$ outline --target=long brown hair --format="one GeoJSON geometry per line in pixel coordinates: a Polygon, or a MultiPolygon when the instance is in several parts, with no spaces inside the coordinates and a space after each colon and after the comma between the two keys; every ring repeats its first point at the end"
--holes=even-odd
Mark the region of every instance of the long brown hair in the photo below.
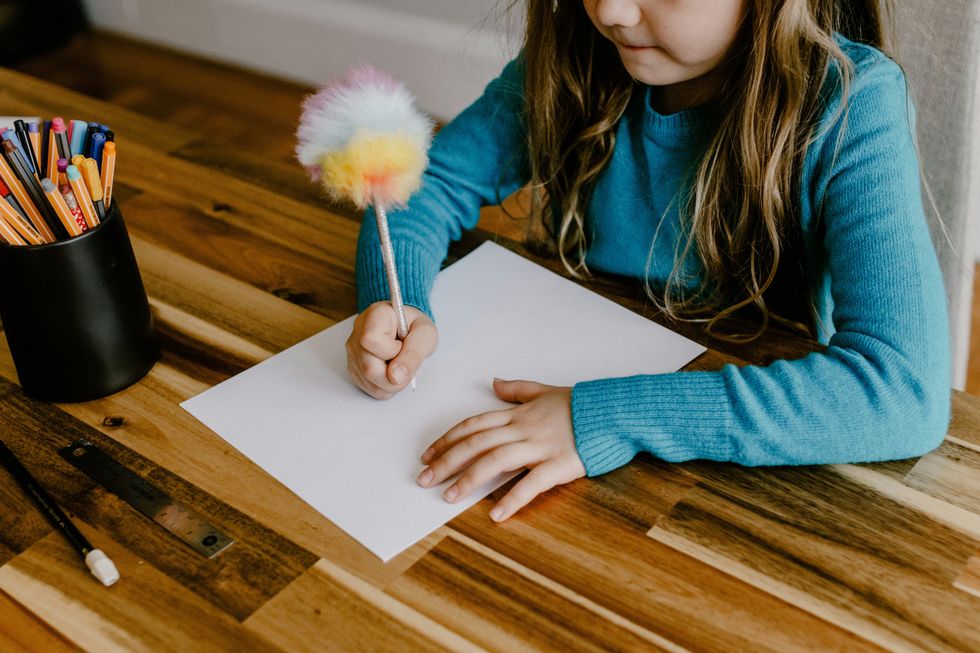
{"type": "MultiPolygon", "coordinates": [[[[800,255],[799,184],[804,156],[817,131],[823,111],[821,93],[832,64],[836,64],[842,94],[846,99],[849,80],[849,62],[834,40],[834,32],[890,52],[890,2],[886,0],[747,0],[746,14],[726,63],[725,80],[717,96],[717,129],[707,140],[705,152],[690,176],[690,188],[675,198],[686,237],[678,242],[673,271],[662,289],[645,285],[650,298],[672,318],[704,322],[709,332],[733,340],[750,340],[763,333],[771,319],[812,332],[809,311],[786,310],[778,300],[771,300],[778,279],[805,279],[800,255]],[[757,328],[747,333],[727,327],[728,320],[749,310],[758,312],[757,328]],[[699,287],[693,291],[679,272],[692,255],[703,270],[699,287]]],[[[579,0],[527,0],[527,21],[524,44],[528,134],[531,175],[531,238],[549,243],[572,275],[587,277],[585,213],[597,180],[613,154],[617,125],[639,84],[628,75],[613,44],[597,32],[579,0]]]]}

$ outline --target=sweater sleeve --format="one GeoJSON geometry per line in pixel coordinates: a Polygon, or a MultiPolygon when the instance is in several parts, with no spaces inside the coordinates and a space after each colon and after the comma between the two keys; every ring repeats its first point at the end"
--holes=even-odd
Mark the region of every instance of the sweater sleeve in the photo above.
{"type": "MultiPolygon", "coordinates": [[[[519,56],[505,67],[501,75],[487,86],[482,96],[449,123],[436,135],[429,153],[429,164],[423,175],[421,187],[411,198],[405,210],[389,211],[388,220],[404,302],[432,316],[429,300],[431,289],[451,241],[459,239],[463,231],[477,225],[480,207],[498,203],[528,182],[523,90],[523,57],[519,56]]],[[[380,248],[375,213],[369,209],[364,216],[358,242],[356,269],[359,311],[373,303],[390,298],[380,248]]]]}
{"type": "Polygon", "coordinates": [[[794,361],[780,360],[768,366],[727,366],[717,372],[685,372],[596,380],[573,387],[572,410],[576,446],[589,475],[597,475],[627,463],[640,450],[668,461],[703,459],[731,461],[747,465],[831,464],[905,458],[921,455],[939,445],[949,423],[951,373],[946,300],[941,276],[922,207],[918,161],[914,144],[904,77],[898,65],[882,57],[853,81],[846,119],[839,121],[820,154],[826,189],[821,229],[833,304],[831,337],[825,350],[794,361]]]}

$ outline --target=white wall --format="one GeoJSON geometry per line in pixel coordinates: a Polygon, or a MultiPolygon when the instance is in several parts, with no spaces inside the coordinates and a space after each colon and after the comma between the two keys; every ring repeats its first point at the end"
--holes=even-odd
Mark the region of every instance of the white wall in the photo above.
{"type": "MultiPolygon", "coordinates": [[[[423,110],[444,120],[452,117],[470,103],[518,50],[520,16],[507,19],[501,15],[509,0],[83,0],[90,17],[98,27],[240,65],[315,86],[342,76],[353,63],[370,62],[405,82],[416,95],[423,110]]],[[[980,181],[973,193],[973,213],[980,213],[980,181]]],[[[976,176],[980,176],[980,141],[975,146],[976,176]]],[[[980,240],[975,251],[980,263],[980,240]]],[[[980,228],[973,237],[980,239],[980,228]]]]}
{"type": "Polygon", "coordinates": [[[401,80],[415,93],[422,109],[442,119],[451,118],[473,100],[518,50],[517,28],[507,27],[500,17],[505,0],[83,0],[90,18],[97,28],[120,33],[317,86],[342,76],[351,65],[363,62],[373,64],[401,80]]]}

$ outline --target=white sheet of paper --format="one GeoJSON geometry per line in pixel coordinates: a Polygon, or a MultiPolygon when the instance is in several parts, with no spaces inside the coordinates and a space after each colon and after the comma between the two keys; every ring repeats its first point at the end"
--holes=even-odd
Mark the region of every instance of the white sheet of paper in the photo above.
{"type": "Polygon", "coordinates": [[[439,350],[421,367],[416,391],[406,390],[387,402],[372,399],[352,384],[346,369],[345,343],[354,319],[349,318],[181,404],[190,413],[383,560],[389,560],[490,493],[514,474],[496,478],[456,505],[442,500],[440,488],[422,489],[414,480],[422,467],[418,458],[431,442],[465,417],[508,406],[491,392],[490,378],[529,379],[553,385],[570,385],[587,379],[675,371],[704,351],[703,347],[492,243],[486,243],[439,274],[431,298],[440,333],[439,350]]]}

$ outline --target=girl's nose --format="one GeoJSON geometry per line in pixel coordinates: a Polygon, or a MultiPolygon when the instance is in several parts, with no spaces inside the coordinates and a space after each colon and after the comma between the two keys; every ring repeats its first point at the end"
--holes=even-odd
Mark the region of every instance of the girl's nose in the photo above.
{"type": "Polygon", "coordinates": [[[639,4],[634,0],[598,0],[596,7],[596,17],[599,22],[606,26],[612,27],[616,26],[627,27],[633,27],[639,23],[641,16],[641,10],[639,4]]]}

